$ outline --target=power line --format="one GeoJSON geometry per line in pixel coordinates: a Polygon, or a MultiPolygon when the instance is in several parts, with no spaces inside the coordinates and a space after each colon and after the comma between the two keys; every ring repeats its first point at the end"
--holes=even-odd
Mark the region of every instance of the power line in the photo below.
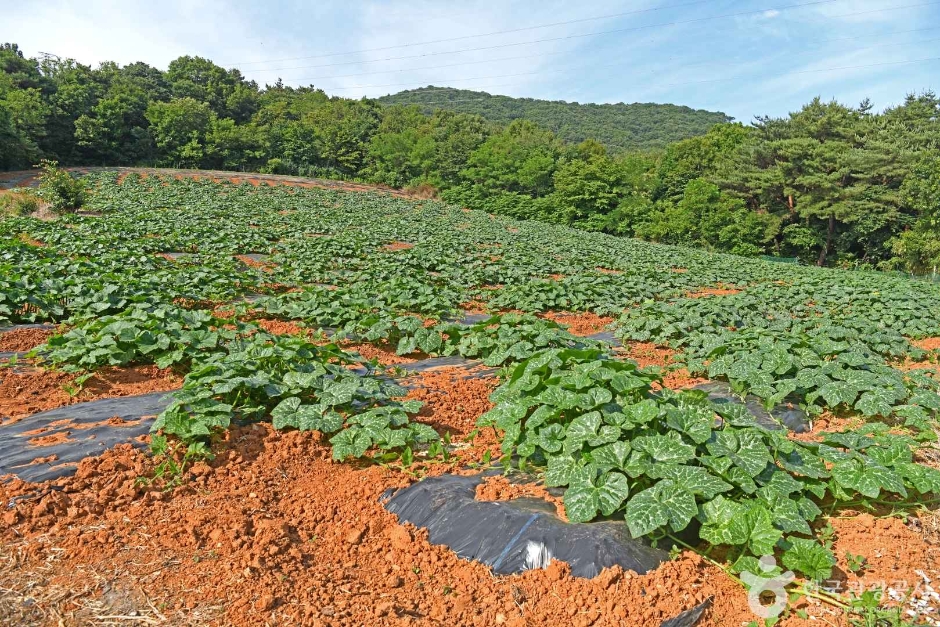
{"type": "MultiPolygon", "coordinates": [[[[609,34],[641,31],[655,28],[690,24],[766,13],[768,11],[781,11],[841,2],[847,0],[815,0],[811,2],[767,8],[759,10],[734,13],[661,23],[580,34],[561,36],[518,42],[447,51],[442,51],[362,61],[352,61],[324,64],[250,70],[254,72],[274,72],[286,70],[319,68],[392,61],[497,49],[542,43],[575,39],[609,34]]],[[[934,1],[845,14],[833,17],[843,17],[915,7],[938,4],[939,0],[934,1]]]]}
{"type": "Polygon", "coordinates": [[[690,6],[715,1],[713,0],[692,0],[684,3],[652,8],[642,9],[612,14],[563,21],[478,34],[419,42],[343,52],[307,56],[236,63],[230,65],[236,66],[310,59],[322,58],[413,47],[492,36],[540,29],[628,16],[690,6]]]}
{"type": "MultiPolygon", "coordinates": [[[[582,66],[570,66],[552,69],[545,69],[519,73],[452,79],[436,79],[431,82],[447,83],[527,76],[546,73],[562,72],[617,67],[634,64],[636,60],[630,60],[613,63],[592,65],[588,67],[582,66]]],[[[322,89],[335,91],[340,90],[366,89],[388,87],[396,87],[415,84],[413,80],[409,82],[338,87],[327,87],[322,89]]],[[[911,42],[904,42],[859,48],[854,51],[860,51],[926,43],[940,40],[940,38],[911,42]]],[[[706,64],[712,62],[690,64],[693,66],[706,64]]],[[[675,59],[679,57],[670,57],[669,59],[675,59]]],[[[682,65],[678,68],[669,69],[681,69],[682,65]]]]}
{"type": "MultiPolygon", "coordinates": [[[[800,75],[836,71],[858,69],[866,69],[878,67],[894,66],[933,61],[940,61],[940,57],[932,57],[927,58],[889,62],[885,62],[870,64],[819,69],[788,72],[784,74],[773,76],[773,78],[780,78],[795,75],[800,75]]],[[[753,77],[731,77],[720,79],[710,79],[698,81],[691,81],[679,83],[670,83],[658,85],[657,87],[668,87],[740,80],[748,80],[753,77]]]]}
{"type": "MultiPolygon", "coordinates": [[[[476,65],[526,59],[541,58],[547,55],[558,55],[566,53],[565,52],[543,53],[535,55],[524,55],[483,60],[414,68],[407,68],[338,75],[286,78],[282,77],[282,80],[293,81],[308,81],[323,80],[382,74],[394,74],[455,67],[467,65],[476,65]]],[[[837,38],[825,40],[815,40],[810,43],[815,47],[827,43],[865,38],[882,37],[894,35],[936,30],[940,29],[939,27],[933,27],[892,32],[874,35],[868,34],[851,37],[837,38]]],[[[901,42],[897,44],[885,44],[886,46],[895,45],[906,45],[936,41],[934,39],[909,42],[901,42]]],[[[648,40],[641,43],[650,43],[655,40],[648,40]]],[[[670,57],[667,59],[675,59],[679,57],[670,57]]],[[[866,47],[857,50],[870,49],[866,47]]]]}

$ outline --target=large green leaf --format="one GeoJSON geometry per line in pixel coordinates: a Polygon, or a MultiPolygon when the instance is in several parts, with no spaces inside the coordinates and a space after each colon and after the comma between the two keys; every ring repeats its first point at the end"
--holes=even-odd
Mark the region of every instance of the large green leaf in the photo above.
{"type": "Polygon", "coordinates": [[[831,552],[814,540],[799,538],[789,538],[789,546],[783,554],[782,561],[785,566],[801,573],[808,578],[817,581],[826,579],[831,576],[832,568],[837,563],[831,552]]]}

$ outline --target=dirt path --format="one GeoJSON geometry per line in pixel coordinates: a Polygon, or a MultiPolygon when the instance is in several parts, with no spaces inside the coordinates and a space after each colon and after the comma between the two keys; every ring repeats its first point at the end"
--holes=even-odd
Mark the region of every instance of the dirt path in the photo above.
{"type": "MultiPolygon", "coordinates": [[[[403,198],[412,198],[408,193],[383,186],[325,179],[278,175],[209,170],[131,167],[67,167],[68,171],[80,174],[87,174],[97,172],[118,172],[122,178],[132,173],[156,176],[213,180],[217,182],[228,181],[237,184],[247,183],[254,185],[268,184],[312,188],[335,189],[345,191],[371,192],[384,193],[403,198]]],[[[22,187],[34,187],[38,185],[37,176],[40,170],[24,170],[0,173],[0,190],[22,187]]]]}

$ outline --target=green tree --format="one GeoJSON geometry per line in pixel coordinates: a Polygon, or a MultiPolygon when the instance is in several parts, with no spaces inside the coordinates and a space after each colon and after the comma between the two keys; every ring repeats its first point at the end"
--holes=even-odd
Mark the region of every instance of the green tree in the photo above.
{"type": "Polygon", "coordinates": [[[562,141],[573,144],[589,139],[597,140],[615,154],[636,150],[660,149],[673,142],[703,134],[715,125],[730,122],[731,118],[723,113],[698,110],[670,104],[633,103],[599,104],[541,100],[529,98],[516,98],[473,91],[429,86],[425,88],[405,91],[378,99],[385,105],[417,105],[428,115],[440,109],[479,116],[496,125],[504,126],[521,119],[528,120],[556,134],[562,141]]]}
{"type": "Polygon", "coordinates": [[[246,81],[238,69],[227,70],[201,57],[184,56],[171,61],[166,72],[166,76],[173,98],[190,98],[206,103],[218,117],[230,117],[240,123],[248,121],[258,108],[257,84],[246,81]]]}
{"type": "Polygon", "coordinates": [[[935,273],[940,266],[940,155],[932,153],[922,159],[913,169],[910,176],[906,178],[901,189],[901,195],[905,204],[917,217],[916,222],[891,242],[892,250],[898,257],[899,264],[907,270],[918,274],[935,273]]]}
{"type": "MultiPolygon", "coordinates": [[[[855,234],[840,240],[843,252],[853,258],[868,259],[882,248],[900,221],[898,189],[903,179],[902,154],[872,136],[870,114],[866,108],[852,109],[834,102],[824,103],[818,98],[784,120],[760,118],[756,125],[756,134],[753,144],[742,146],[735,159],[725,169],[721,183],[741,197],[752,210],[781,217],[781,224],[802,223],[803,227],[817,232],[819,245],[815,251],[817,264],[824,265],[837,242],[838,235],[856,228],[855,234]]],[[[782,246],[805,246],[809,239],[802,230],[784,229],[782,246]],[[799,243],[787,241],[787,233],[799,234],[799,243]]]]}
{"type": "Polygon", "coordinates": [[[485,196],[507,192],[527,195],[535,198],[547,195],[552,189],[552,177],[561,149],[561,144],[551,132],[525,120],[516,120],[502,131],[491,136],[469,156],[467,166],[461,173],[462,178],[485,196]]]}
{"type": "Polygon", "coordinates": [[[434,155],[434,141],[430,133],[430,125],[426,116],[416,107],[390,107],[382,112],[382,119],[368,146],[368,165],[365,172],[369,180],[400,188],[428,175],[428,170],[434,155]]]}
{"type": "Polygon", "coordinates": [[[215,118],[211,122],[210,129],[206,137],[205,166],[216,169],[247,171],[258,171],[265,163],[267,152],[262,134],[256,126],[250,124],[237,126],[234,120],[226,118],[221,119],[215,118]]]}
{"type": "Polygon", "coordinates": [[[573,150],[579,158],[567,161],[558,167],[554,175],[554,192],[550,197],[553,213],[552,220],[585,229],[633,235],[638,224],[648,219],[652,207],[651,194],[654,181],[654,160],[640,155],[629,155],[619,158],[608,157],[598,143],[584,142],[573,150]]]}
{"type": "Polygon", "coordinates": [[[157,146],[160,163],[178,167],[199,167],[205,157],[206,137],[215,119],[215,115],[208,104],[189,97],[184,97],[165,102],[151,103],[146,112],[146,116],[151,125],[150,130],[157,146]]]}
{"type": "Polygon", "coordinates": [[[764,252],[764,247],[778,227],[773,218],[767,215],[749,211],[740,199],[723,194],[717,185],[703,179],[694,179],[687,184],[682,200],[675,204],[661,202],[658,206],[660,211],[653,214],[652,219],[638,228],[638,236],[665,243],[690,245],[751,256],[764,252]]]}
{"type": "Polygon", "coordinates": [[[149,104],[147,94],[140,88],[126,81],[111,86],[107,94],[94,105],[89,113],[80,115],[75,122],[75,138],[82,155],[82,162],[104,165],[132,165],[150,160],[153,155],[153,142],[148,130],[149,123],[146,114],[149,104]]]}
{"type": "Polygon", "coordinates": [[[486,139],[487,127],[482,118],[445,111],[438,111],[429,116],[423,114],[418,107],[389,107],[382,112],[382,120],[369,145],[368,163],[365,172],[370,180],[393,186],[401,186],[420,183],[429,183],[439,188],[451,186],[458,182],[460,170],[464,167],[470,155],[486,139]]]}
{"type": "Polygon", "coordinates": [[[736,151],[750,139],[753,130],[739,124],[724,124],[713,126],[705,135],[680,141],[666,147],[659,164],[654,193],[654,200],[668,199],[676,202],[682,197],[689,182],[697,178],[713,176],[717,172],[734,156],[736,151]]]}
{"type": "Polygon", "coordinates": [[[360,101],[333,99],[328,103],[303,115],[302,122],[311,129],[318,158],[318,165],[323,171],[346,175],[352,175],[360,171],[365,163],[369,142],[379,123],[379,107],[374,103],[366,100],[360,101]]]}
{"type": "Polygon", "coordinates": [[[77,140],[75,136],[75,121],[83,115],[91,114],[92,109],[107,87],[89,66],[81,65],[70,59],[65,60],[46,60],[41,65],[43,75],[51,84],[49,94],[44,96],[48,111],[44,132],[38,143],[42,151],[46,155],[55,157],[59,162],[66,163],[80,162],[77,140]]]}

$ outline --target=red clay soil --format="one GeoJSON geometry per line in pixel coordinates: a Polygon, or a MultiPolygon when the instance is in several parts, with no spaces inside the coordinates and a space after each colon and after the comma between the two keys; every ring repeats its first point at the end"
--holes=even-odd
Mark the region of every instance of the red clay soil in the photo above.
{"type": "Polygon", "coordinates": [[[675,390],[689,388],[707,382],[706,378],[692,377],[686,368],[673,369],[676,353],[671,348],[659,346],[653,343],[633,342],[628,342],[620,352],[629,359],[635,362],[642,367],[656,366],[663,369],[663,383],[665,387],[675,390]]]}
{"type": "MultiPolygon", "coordinates": [[[[253,319],[252,323],[258,326],[267,333],[274,335],[294,335],[308,338],[313,335],[313,330],[302,326],[296,322],[261,318],[259,319],[253,319]]],[[[229,313],[225,310],[219,310],[219,313],[229,313]]]]}
{"type": "Polygon", "coordinates": [[[235,258],[246,266],[258,269],[268,273],[273,272],[277,265],[266,262],[255,260],[244,255],[236,255],[235,258]]]}
{"type": "MultiPolygon", "coordinates": [[[[574,579],[562,564],[516,576],[494,577],[484,566],[461,560],[444,547],[429,545],[425,532],[400,524],[378,504],[386,488],[410,484],[410,474],[392,468],[331,462],[329,448],[318,433],[276,433],[267,425],[233,428],[216,447],[215,459],[190,467],[185,484],[169,492],[136,480],[152,471],[152,460],[126,445],[80,464],[76,477],[57,481],[60,488],[23,499],[37,488],[14,480],[0,485],[0,502],[15,504],[0,516],[0,623],[86,625],[107,616],[134,616],[138,622],[198,625],[294,625],[329,626],[377,625],[654,626],[712,596],[715,604],[700,624],[713,627],[745,624],[752,620],[744,590],[698,556],[687,552],[644,577],[612,568],[592,580],[574,579]]],[[[865,556],[871,568],[859,576],[846,570],[845,587],[910,578],[917,568],[936,579],[938,549],[897,519],[856,518],[832,520],[838,536],[833,550],[841,559],[847,551],[865,556]]],[[[463,380],[459,369],[422,374],[420,380],[443,391],[415,390],[411,396],[428,401],[421,420],[468,434],[476,417],[490,406],[486,398],[495,380],[463,380]]],[[[413,466],[409,472],[441,472],[478,458],[481,450],[496,444],[482,433],[470,445],[455,438],[457,459],[447,465],[413,466]]],[[[804,608],[834,625],[846,624],[827,607],[811,605],[804,608]]],[[[791,617],[779,623],[786,627],[820,624],[791,617]]]]}
{"type": "MultiPolygon", "coordinates": [[[[476,429],[476,421],[478,417],[490,410],[493,406],[489,397],[499,383],[496,377],[466,378],[470,372],[465,368],[446,367],[420,373],[407,381],[416,387],[409,391],[407,398],[424,402],[425,406],[419,414],[419,419],[435,427],[440,432],[446,431],[453,436],[464,438],[476,429]]],[[[493,452],[493,460],[499,457],[498,450],[493,452]]]]}
{"type": "Polygon", "coordinates": [[[29,246],[43,248],[41,247],[46,247],[44,243],[30,237],[26,233],[22,233],[18,235],[18,240],[25,244],[29,246]]]}
{"type": "Polygon", "coordinates": [[[705,288],[697,290],[693,292],[689,292],[685,294],[685,298],[699,298],[715,296],[721,296],[734,295],[739,293],[743,290],[731,288],[716,287],[714,288],[705,288]]]}
{"type": "Polygon", "coordinates": [[[413,355],[409,356],[401,356],[396,354],[396,346],[389,344],[363,343],[344,341],[339,343],[342,349],[348,352],[356,352],[366,359],[371,360],[375,359],[380,364],[386,366],[391,366],[414,363],[419,360],[419,357],[413,355]]]}
{"type": "Polygon", "coordinates": [[[591,312],[580,312],[576,313],[568,312],[547,312],[539,316],[568,327],[568,331],[575,336],[586,336],[595,334],[605,330],[608,325],[612,323],[614,319],[610,317],[599,316],[591,312]]]}
{"type": "Polygon", "coordinates": [[[491,313],[488,309],[486,303],[476,300],[460,303],[459,308],[469,315],[490,315],[491,313]]]}
{"type": "Polygon", "coordinates": [[[811,429],[803,433],[791,433],[790,437],[797,440],[811,442],[821,441],[823,432],[838,432],[858,428],[866,423],[861,416],[850,416],[852,417],[841,416],[827,411],[811,419],[811,429]]]}
{"type": "Polygon", "coordinates": [[[934,337],[932,338],[927,338],[919,340],[911,340],[911,343],[915,346],[923,350],[931,351],[934,350],[940,350],[940,337],[934,337]]]}
{"type": "MultiPolygon", "coordinates": [[[[23,501],[4,514],[0,532],[4,554],[2,577],[8,624],[54,623],[78,624],[97,616],[134,614],[175,624],[246,625],[275,624],[306,625],[653,625],[711,595],[719,595],[713,616],[739,624],[747,619],[743,591],[695,558],[682,558],[641,579],[615,569],[592,581],[572,579],[561,565],[519,576],[493,578],[485,567],[460,560],[445,548],[429,545],[423,532],[401,525],[377,503],[384,489],[409,483],[406,475],[386,468],[334,464],[315,434],[278,434],[262,428],[234,430],[212,465],[196,464],[191,482],[169,494],[134,482],[148,467],[144,457],[123,447],[99,460],[85,460],[74,479],[63,481],[64,491],[48,493],[36,502],[23,501]],[[30,605],[15,602],[32,597],[30,605]]],[[[4,502],[31,489],[13,484],[0,487],[4,502]]]]}
{"type": "Polygon", "coordinates": [[[26,328],[24,329],[16,329],[2,333],[0,333],[0,352],[27,352],[43,344],[55,333],[55,329],[26,328]]]}
{"type": "Polygon", "coordinates": [[[596,267],[595,270],[601,274],[612,275],[622,275],[624,271],[617,270],[601,267],[596,267]]]}
{"type": "Polygon", "coordinates": [[[385,250],[390,251],[408,250],[414,247],[414,245],[409,243],[396,241],[385,245],[381,247],[385,250]]]}
{"type": "Polygon", "coordinates": [[[485,478],[476,488],[475,497],[477,501],[506,501],[522,497],[530,497],[539,498],[554,505],[557,515],[567,521],[563,499],[553,495],[542,485],[529,483],[519,484],[513,484],[503,475],[498,475],[485,478]]]}
{"type": "MultiPolygon", "coordinates": [[[[75,478],[58,481],[63,490],[20,501],[4,514],[0,526],[0,619],[10,624],[83,624],[97,616],[130,615],[177,624],[232,625],[238,627],[263,624],[345,625],[627,625],[654,626],[711,596],[716,602],[701,624],[707,626],[743,625],[752,620],[744,590],[693,553],[685,553],[644,577],[612,568],[592,580],[574,579],[561,564],[515,576],[493,577],[485,567],[458,559],[446,548],[429,545],[424,532],[399,524],[377,502],[384,489],[408,484],[408,475],[394,469],[333,463],[317,433],[277,433],[264,426],[232,429],[212,463],[192,466],[188,483],[170,492],[135,482],[152,467],[145,455],[124,445],[98,459],[83,461],[75,478]]],[[[936,579],[938,549],[898,519],[874,519],[865,515],[831,521],[838,535],[833,548],[846,575],[836,575],[846,589],[884,581],[897,589],[904,580],[916,586],[917,569],[936,579]],[[845,551],[865,557],[869,567],[858,575],[845,565],[845,551]]],[[[14,481],[0,487],[2,502],[33,491],[34,487],[14,481]]],[[[838,626],[846,623],[826,606],[810,605],[804,608],[838,626]]],[[[816,624],[791,617],[779,623],[788,627],[816,624]]]]}
{"type": "Polygon", "coordinates": [[[918,588],[921,595],[926,592],[920,571],[935,583],[940,577],[940,547],[928,543],[923,535],[899,518],[895,517],[877,517],[865,512],[842,511],[839,518],[830,519],[838,538],[834,553],[838,560],[837,568],[833,572],[833,581],[826,583],[843,592],[850,590],[870,589],[885,584],[903,595],[911,588],[918,588]],[[846,552],[864,557],[864,568],[854,574],[849,567],[846,552]]]}
{"type": "Polygon", "coordinates": [[[180,387],[182,381],[180,377],[168,370],[160,370],[153,365],[118,368],[105,368],[87,380],[81,390],[71,396],[64,388],[73,386],[77,375],[41,369],[27,369],[22,371],[0,370],[0,418],[17,420],[38,412],[92,400],[136,395],[160,391],[168,391],[180,387]]]}

